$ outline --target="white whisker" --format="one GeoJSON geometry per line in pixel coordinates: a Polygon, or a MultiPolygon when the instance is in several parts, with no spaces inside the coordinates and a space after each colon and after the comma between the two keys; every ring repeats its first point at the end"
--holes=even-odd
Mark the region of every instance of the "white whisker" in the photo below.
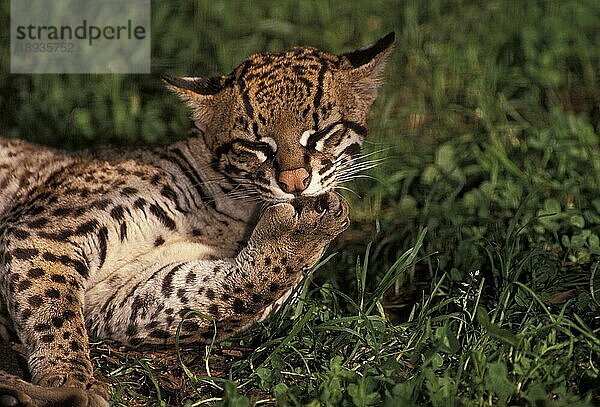
{"type": "Polygon", "coordinates": [[[357,192],[350,188],[343,186],[337,185],[336,184],[335,189],[339,189],[348,191],[350,192],[359,198],[361,198],[361,197],[357,192]]]}

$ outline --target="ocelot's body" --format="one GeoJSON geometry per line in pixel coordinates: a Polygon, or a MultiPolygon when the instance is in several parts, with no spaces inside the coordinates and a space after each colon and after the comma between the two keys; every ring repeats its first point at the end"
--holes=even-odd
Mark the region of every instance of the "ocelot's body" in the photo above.
{"type": "Polygon", "coordinates": [[[18,400],[24,405],[68,404],[77,405],[106,405],[106,389],[93,379],[87,336],[112,339],[127,345],[173,343],[178,326],[184,316],[180,341],[209,341],[215,335],[213,323],[191,310],[215,319],[217,340],[240,332],[275,309],[319,257],[327,244],[348,226],[347,207],[332,190],[351,175],[366,132],[366,117],[375,96],[383,61],[394,39],[390,34],[372,46],[336,57],[313,48],[296,48],[280,54],[266,53],[252,56],[229,75],[210,79],[165,77],[166,83],[189,105],[196,128],[186,140],[164,147],[127,151],[104,150],[71,154],[19,141],[0,138],[0,335],[17,337],[25,346],[33,385],[0,371],[0,405],[18,400]]]}
{"type": "MultiPolygon", "coordinates": [[[[0,141],[0,165],[12,162],[34,177],[15,178],[11,172],[1,181],[8,182],[3,201],[8,207],[2,217],[2,250],[6,271],[12,276],[5,281],[7,292],[20,294],[9,297],[25,315],[43,313],[46,306],[50,314],[76,300],[70,290],[84,288],[84,297],[77,308],[82,306],[88,332],[93,337],[113,339],[125,344],[162,343],[169,340],[181,317],[200,298],[206,299],[208,309],[222,300],[201,295],[204,290],[222,291],[221,283],[211,285],[224,278],[213,266],[205,276],[202,268],[189,272],[187,262],[194,260],[233,258],[248,240],[257,219],[257,203],[227,198],[234,186],[211,170],[199,161],[206,158],[198,155],[204,141],[199,131],[194,136],[185,141],[167,147],[118,154],[72,155],[47,149],[47,157],[55,165],[50,169],[44,159],[23,167],[33,147],[39,159],[40,148],[20,141],[0,141]],[[18,191],[21,180],[28,180],[30,191],[25,200],[7,192],[18,191]],[[149,282],[160,288],[156,294],[142,290],[149,282]],[[57,294],[46,292],[52,285],[57,294]],[[19,266],[23,271],[15,272],[19,266]]],[[[201,340],[203,333],[212,339],[212,333],[197,329],[180,339],[201,340]]],[[[219,335],[231,334],[225,319],[221,319],[219,335]]],[[[63,325],[68,319],[54,314],[55,325],[63,325]]],[[[70,336],[67,344],[77,348],[75,336],[70,336]]],[[[42,335],[53,335],[53,329],[38,330],[42,335]]],[[[235,319],[235,326],[247,318],[241,315],[235,319]]],[[[22,320],[25,325],[32,317],[22,320]]]]}

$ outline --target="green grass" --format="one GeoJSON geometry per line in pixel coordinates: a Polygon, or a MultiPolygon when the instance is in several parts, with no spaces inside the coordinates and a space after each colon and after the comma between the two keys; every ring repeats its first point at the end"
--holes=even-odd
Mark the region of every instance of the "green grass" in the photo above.
{"type": "MultiPolygon", "coordinates": [[[[268,322],[257,326],[244,337],[209,347],[197,345],[171,349],[129,350],[109,343],[96,344],[94,354],[98,371],[113,384],[115,405],[290,405],[333,406],[407,405],[442,406],[531,405],[568,406],[600,403],[600,192],[600,3],[593,1],[391,1],[356,2],[235,0],[216,4],[212,2],[153,4],[153,72],[207,75],[228,72],[248,54],[266,49],[277,50],[302,43],[342,53],[396,30],[397,46],[387,68],[386,81],[370,117],[371,136],[366,150],[385,160],[364,179],[348,186],[360,196],[350,195],[353,225],[328,251],[331,256],[318,268],[295,300],[268,322]]],[[[121,145],[166,142],[183,136],[189,124],[183,104],[163,90],[157,76],[28,76],[8,74],[8,50],[0,51],[0,132],[66,148],[80,148],[106,142],[121,145]]],[[[8,8],[4,0],[0,20],[6,24],[8,8]]]]}

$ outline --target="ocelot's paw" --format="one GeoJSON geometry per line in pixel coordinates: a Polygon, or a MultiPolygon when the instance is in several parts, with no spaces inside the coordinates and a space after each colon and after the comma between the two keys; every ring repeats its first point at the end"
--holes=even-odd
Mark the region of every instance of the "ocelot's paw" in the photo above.
{"type": "Polygon", "coordinates": [[[4,374],[0,372],[0,407],[38,407],[53,406],[76,407],[108,407],[108,388],[104,385],[98,382],[93,382],[87,385],[85,389],[72,387],[48,387],[36,385],[26,382],[16,377],[4,374]]]}
{"type": "Polygon", "coordinates": [[[324,239],[330,241],[342,232],[349,226],[348,207],[346,203],[342,200],[340,196],[333,192],[329,192],[315,197],[300,197],[292,201],[292,206],[294,206],[298,220],[293,236],[303,238],[311,237],[319,240],[324,239]]]}
{"type": "Polygon", "coordinates": [[[105,384],[92,378],[90,379],[81,374],[50,374],[39,379],[37,383],[40,387],[61,388],[71,388],[84,389],[92,394],[95,394],[104,398],[107,399],[109,393],[108,386],[105,384]]]}
{"type": "Polygon", "coordinates": [[[38,381],[37,379],[37,384],[43,387],[62,387],[60,386],[83,388],[86,386],[87,381],[85,378],[77,376],[65,374],[51,374],[41,377],[38,381]]]}
{"type": "Polygon", "coordinates": [[[254,240],[259,239],[264,242],[271,242],[275,246],[279,248],[287,247],[289,251],[308,251],[321,249],[349,226],[348,206],[332,191],[316,197],[299,197],[289,203],[282,203],[274,205],[266,209],[255,229],[254,240]]]}

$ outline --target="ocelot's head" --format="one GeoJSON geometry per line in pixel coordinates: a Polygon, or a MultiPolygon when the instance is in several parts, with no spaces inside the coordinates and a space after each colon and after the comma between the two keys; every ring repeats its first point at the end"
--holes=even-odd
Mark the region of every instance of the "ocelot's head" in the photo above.
{"type": "Polygon", "coordinates": [[[358,161],[363,141],[367,132],[366,123],[369,110],[376,97],[386,57],[391,50],[394,40],[394,33],[390,33],[375,43],[348,53],[334,55],[309,47],[297,47],[281,53],[264,53],[252,55],[228,75],[207,78],[163,76],[167,86],[178,94],[190,107],[195,124],[204,134],[204,138],[214,157],[214,165],[220,172],[239,185],[245,196],[273,202],[288,201],[299,195],[311,196],[321,194],[348,180],[361,167],[358,161]]]}

